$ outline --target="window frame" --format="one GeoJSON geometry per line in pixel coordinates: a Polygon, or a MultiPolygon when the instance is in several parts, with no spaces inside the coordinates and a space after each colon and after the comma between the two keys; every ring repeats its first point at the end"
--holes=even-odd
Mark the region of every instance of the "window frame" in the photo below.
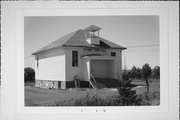
{"type": "Polygon", "coordinates": [[[72,67],[78,67],[78,51],[77,50],[73,50],[72,53],[72,67]]]}
{"type": "Polygon", "coordinates": [[[111,52],[111,56],[116,57],[116,52],[111,52]]]}

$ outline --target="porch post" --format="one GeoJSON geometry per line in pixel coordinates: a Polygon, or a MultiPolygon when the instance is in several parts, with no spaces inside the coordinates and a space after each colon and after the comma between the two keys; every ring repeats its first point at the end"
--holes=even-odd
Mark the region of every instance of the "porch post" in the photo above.
{"type": "Polygon", "coordinates": [[[90,81],[90,60],[89,57],[86,61],[87,67],[87,76],[88,74],[87,78],[89,82],[89,88],[91,88],[90,81]]]}
{"type": "Polygon", "coordinates": [[[115,67],[114,66],[115,72],[115,79],[117,79],[117,68],[116,70],[117,63],[116,59],[114,59],[115,67]]]}
{"type": "Polygon", "coordinates": [[[88,78],[90,81],[90,73],[91,75],[90,70],[90,59],[88,59],[86,63],[87,63],[87,66],[88,78]]]}

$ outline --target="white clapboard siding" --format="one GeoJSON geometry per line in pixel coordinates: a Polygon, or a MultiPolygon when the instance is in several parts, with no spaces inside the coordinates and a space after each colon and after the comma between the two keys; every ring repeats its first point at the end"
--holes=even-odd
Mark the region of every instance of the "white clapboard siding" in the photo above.
{"type": "Polygon", "coordinates": [[[70,81],[74,80],[74,77],[77,76],[79,76],[77,77],[81,80],[82,79],[82,75],[81,68],[82,70],[81,61],[81,56],[80,58],[81,52],[81,48],[73,48],[71,49],[66,49],[66,81],[70,81]],[[72,65],[72,51],[74,50],[78,51],[78,66],[74,67],[72,65]]]}
{"type": "Polygon", "coordinates": [[[43,80],[48,80],[61,81],[65,81],[65,55],[61,55],[59,56],[51,57],[43,59],[40,59],[39,62],[39,67],[37,69],[36,75],[36,79],[43,80]]]}

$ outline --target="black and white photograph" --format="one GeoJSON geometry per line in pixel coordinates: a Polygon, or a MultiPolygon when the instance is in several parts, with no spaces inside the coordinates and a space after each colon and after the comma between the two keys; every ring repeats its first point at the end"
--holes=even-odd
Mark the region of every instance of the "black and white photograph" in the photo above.
{"type": "Polygon", "coordinates": [[[46,16],[24,17],[24,63],[25,106],[156,106],[160,105],[160,79],[159,36],[159,16],[148,15],[146,16],[46,16]]]}
{"type": "Polygon", "coordinates": [[[57,120],[61,119],[70,120],[72,119],[77,120],[117,120],[121,119],[126,120],[175,120],[179,119],[179,41],[179,9],[178,2],[150,1],[146,2],[130,1],[127,2],[123,1],[94,2],[90,1],[77,2],[59,1],[31,1],[27,2],[23,1],[9,2],[3,1],[1,4],[1,84],[1,120],[57,120]]]}

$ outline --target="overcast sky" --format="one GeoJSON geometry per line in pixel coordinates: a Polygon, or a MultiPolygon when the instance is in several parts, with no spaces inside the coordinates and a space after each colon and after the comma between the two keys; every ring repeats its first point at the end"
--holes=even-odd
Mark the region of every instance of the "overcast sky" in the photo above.
{"type": "Polygon", "coordinates": [[[120,45],[128,48],[122,52],[123,54],[122,58],[123,62],[122,65],[127,67],[129,70],[132,66],[141,67],[144,63],[149,63],[152,68],[157,65],[159,65],[159,46],[141,47],[127,47],[130,46],[153,45],[159,45],[159,16],[89,16],[85,17],[80,16],[72,17],[25,17],[24,26],[24,32],[25,36],[24,40],[24,44],[25,53],[24,51],[25,59],[25,67],[29,66],[34,68],[35,57],[30,54],[56,40],[62,36],[66,34],[79,29],[83,29],[93,24],[97,26],[102,28],[100,31],[100,36],[108,40],[120,45]]]}

